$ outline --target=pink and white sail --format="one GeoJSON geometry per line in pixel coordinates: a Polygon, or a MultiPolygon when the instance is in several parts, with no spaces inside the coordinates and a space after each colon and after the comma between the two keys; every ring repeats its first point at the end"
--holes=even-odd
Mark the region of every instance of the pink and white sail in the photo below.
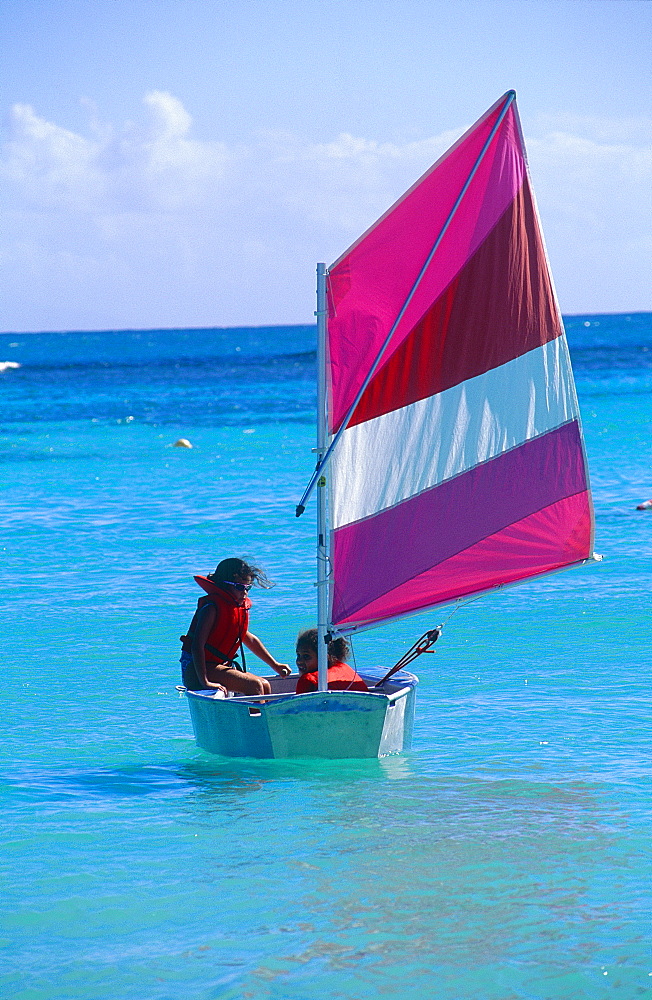
{"type": "Polygon", "coordinates": [[[516,105],[511,92],[500,100],[365,234],[329,269],[327,335],[329,432],[338,432],[394,324],[396,329],[332,453],[330,473],[331,555],[333,569],[330,620],[343,633],[581,562],[592,554],[593,518],[577,401],[565,335],[552,283],[529,176],[516,105]],[[442,230],[446,229],[420,282],[413,288],[442,230]]]}

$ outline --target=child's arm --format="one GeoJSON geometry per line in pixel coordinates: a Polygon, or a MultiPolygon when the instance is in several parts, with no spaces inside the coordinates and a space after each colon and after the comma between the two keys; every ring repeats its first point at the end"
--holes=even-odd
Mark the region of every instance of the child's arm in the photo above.
{"type": "Polygon", "coordinates": [[[257,636],[248,631],[243,637],[242,641],[244,645],[267,665],[275,670],[280,676],[288,676],[291,672],[291,667],[287,664],[281,663],[272,656],[257,636]]]}

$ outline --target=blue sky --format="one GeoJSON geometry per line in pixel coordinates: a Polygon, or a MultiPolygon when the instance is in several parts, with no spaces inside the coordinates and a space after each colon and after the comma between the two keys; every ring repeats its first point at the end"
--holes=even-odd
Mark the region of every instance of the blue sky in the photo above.
{"type": "Polygon", "coordinates": [[[0,0],[2,133],[0,164],[2,186],[0,328],[6,331],[269,324],[312,321],[315,261],[334,259],[477,117],[507,89],[516,89],[542,221],[562,309],[568,313],[652,309],[652,3],[647,0],[308,0],[0,0]]]}

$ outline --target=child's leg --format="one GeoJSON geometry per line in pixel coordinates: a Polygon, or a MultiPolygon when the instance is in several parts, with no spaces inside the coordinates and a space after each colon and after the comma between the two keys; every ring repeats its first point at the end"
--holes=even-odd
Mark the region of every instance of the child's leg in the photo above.
{"type": "Polygon", "coordinates": [[[215,668],[211,670],[210,680],[222,684],[230,691],[250,695],[262,695],[271,693],[271,686],[266,679],[251,673],[246,673],[235,668],[215,668]]]}

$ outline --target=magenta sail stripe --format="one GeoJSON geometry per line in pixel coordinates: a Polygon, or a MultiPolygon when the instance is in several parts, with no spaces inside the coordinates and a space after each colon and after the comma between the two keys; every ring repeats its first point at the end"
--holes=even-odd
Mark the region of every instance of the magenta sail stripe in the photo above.
{"type": "Polygon", "coordinates": [[[338,621],[339,626],[378,622],[490,589],[524,580],[573,565],[589,557],[591,551],[592,517],[589,493],[585,491],[559,501],[484,539],[379,598],[349,616],[338,621]]]}
{"type": "Polygon", "coordinates": [[[333,622],[337,623],[396,587],[490,535],[559,500],[587,489],[583,450],[577,421],[572,421],[380,513],[333,531],[334,592],[333,597],[333,622]]]}

